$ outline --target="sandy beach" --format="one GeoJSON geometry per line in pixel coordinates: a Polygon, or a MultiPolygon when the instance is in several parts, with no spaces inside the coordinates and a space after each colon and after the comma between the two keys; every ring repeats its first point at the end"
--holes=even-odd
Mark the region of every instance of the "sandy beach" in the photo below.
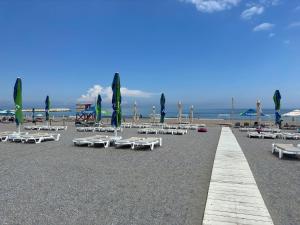
{"type": "MultiPolygon", "coordinates": [[[[39,144],[0,143],[1,176],[0,193],[0,224],[125,224],[178,224],[201,225],[214,158],[220,134],[220,127],[209,128],[209,133],[199,133],[192,131],[183,136],[163,135],[163,146],[152,151],[135,151],[128,149],[75,147],[72,143],[72,138],[91,135],[91,133],[76,133],[74,126],[69,126],[68,130],[62,133],[60,142],[46,142],[39,144]]],[[[138,136],[136,129],[124,129],[123,137],[138,136]]],[[[16,125],[1,125],[1,130],[13,130],[16,125]]]]}

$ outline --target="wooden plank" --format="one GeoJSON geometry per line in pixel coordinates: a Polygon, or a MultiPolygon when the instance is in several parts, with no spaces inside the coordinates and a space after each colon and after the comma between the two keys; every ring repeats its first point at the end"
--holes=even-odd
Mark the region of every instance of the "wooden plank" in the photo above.
{"type": "Polygon", "coordinates": [[[237,141],[230,128],[223,126],[215,158],[208,195],[203,221],[203,225],[258,225],[273,225],[272,219],[264,202],[256,183],[248,163],[237,141]]]}

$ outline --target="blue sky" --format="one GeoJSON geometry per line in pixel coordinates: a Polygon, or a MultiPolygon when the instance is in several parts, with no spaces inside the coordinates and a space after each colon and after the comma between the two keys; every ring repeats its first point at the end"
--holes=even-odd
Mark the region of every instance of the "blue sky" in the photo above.
{"type": "Polygon", "coordinates": [[[180,100],[188,104],[200,105],[204,107],[230,107],[231,96],[235,98],[238,107],[249,107],[255,104],[256,99],[261,99],[264,107],[273,107],[272,98],[275,89],[280,89],[285,107],[300,107],[300,2],[296,0],[169,0],[105,0],[101,1],[69,0],[33,1],[0,0],[0,106],[12,102],[13,85],[17,76],[23,77],[23,98],[25,103],[43,103],[46,95],[50,95],[53,103],[57,105],[74,104],[78,99],[85,100],[93,99],[99,90],[108,102],[110,95],[110,86],[115,72],[120,72],[125,104],[131,104],[135,99],[141,104],[159,102],[159,93],[164,92],[169,103],[174,103],[180,100]]]}

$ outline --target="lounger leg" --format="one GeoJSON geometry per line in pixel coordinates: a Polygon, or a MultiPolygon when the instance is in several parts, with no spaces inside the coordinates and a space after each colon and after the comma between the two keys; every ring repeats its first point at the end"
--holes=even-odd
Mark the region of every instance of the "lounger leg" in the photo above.
{"type": "Polygon", "coordinates": [[[282,150],[279,150],[279,159],[282,159],[283,158],[283,154],[282,150]]]}
{"type": "Polygon", "coordinates": [[[272,153],[273,155],[275,150],[274,149],[275,147],[273,143],[272,145],[272,153]]]}
{"type": "Polygon", "coordinates": [[[131,145],[131,149],[135,150],[133,149],[135,149],[135,145],[133,144],[131,145]]]}
{"type": "Polygon", "coordinates": [[[151,150],[151,152],[154,148],[154,144],[151,144],[150,148],[151,150]]]}

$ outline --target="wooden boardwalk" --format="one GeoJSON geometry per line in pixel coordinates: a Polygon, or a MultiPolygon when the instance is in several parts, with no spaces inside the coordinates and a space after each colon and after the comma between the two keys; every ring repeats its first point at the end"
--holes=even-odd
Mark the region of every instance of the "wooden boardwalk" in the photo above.
{"type": "Polygon", "coordinates": [[[237,141],[230,128],[223,126],[214,162],[208,196],[203,221],[203,225],[273,225],[272,220],[263,200],[247,161],[237,141]]]}

